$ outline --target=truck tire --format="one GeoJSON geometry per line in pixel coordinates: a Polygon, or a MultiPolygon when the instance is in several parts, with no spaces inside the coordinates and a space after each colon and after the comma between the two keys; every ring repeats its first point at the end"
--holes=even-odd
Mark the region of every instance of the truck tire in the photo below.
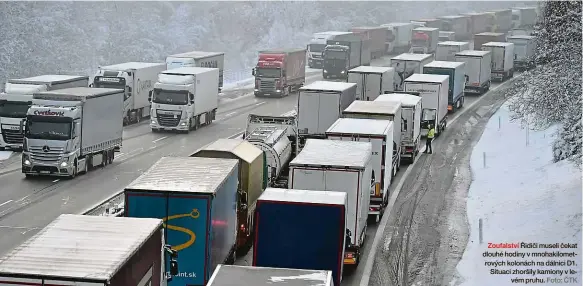
{"type": "Polygon", "coordinates": [[[464,104],[465,99],[465,95],[463,95],[460,100],[460,108],[462,108],[464,104]]]}
{"type": "Polygon", "coordinates": [[[74,163],[73,170],[72,174],[68,176],[68,179],[74,179],[76,177],[78,169],[78,163],[76,159],[75,159],[74,163]]]}

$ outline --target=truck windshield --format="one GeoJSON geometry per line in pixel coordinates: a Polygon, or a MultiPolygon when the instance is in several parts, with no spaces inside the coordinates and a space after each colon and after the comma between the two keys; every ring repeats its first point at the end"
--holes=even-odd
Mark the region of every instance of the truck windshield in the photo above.
{"type": "Polygon", "coordinates": [[[45,121],[27,120],[26,135],[27,138],[36,139],[59,140],[67,140],[71,138],[71,132],[72,122],[61,122],[45,121]]]}
{"type": "Polygon", "coordinates": [[[309,47],[310,52],[319,53],[320,53],[325,50],[324,49],[326,45],[324,44],[310,44],[309,47]]]}
{"type": "Polygon", "coordinates": [[[257,68],[256,71],[256,75],[258,75],[260,77],[264,77],[277,78],[281,77],[281,69],[277,68],[257,68]]]}
{"type": "Polygon", "coordinates": [[[0,117],[21,118],[25,118],[28,110],[31,104],[31,102],[25,102],[5,101],[0,101],[0,117]]]}
{"type": "Polygon", "coordinates": [[[418,47],[422,47],[426,46],[427,42],[427,40],[423,39],[412,39],[411,41],[411,45],[414,46],[418,47]]]}
{"type": "Polygon", "coordinates": [[[327,52],[326,50],[325,57],[327,59],[345,59],[346,57],[346,53],[343,51],[338,51],[328,50],[327,52]]]}
{"type": "Polygon", "coordinates": [[[94,87],[99,88],[105,88],[120,89],[125,90],[125,83],[121,82],[115,82],[99,81],[95,81],[94,83],[94,87]]]}
{"type": "Polygon", "coordinates": [[[151,102],[162,104],[180,105],[184,105],[188,104],[188,91],[179,91],[165,90],[155,89],[153,98],[151,102]]]}

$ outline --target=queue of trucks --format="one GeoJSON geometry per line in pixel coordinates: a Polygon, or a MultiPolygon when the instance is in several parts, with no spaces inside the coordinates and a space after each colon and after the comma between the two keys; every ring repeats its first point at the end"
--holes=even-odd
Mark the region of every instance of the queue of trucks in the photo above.
{"type": "MultiPolygon", "coordinates": [[[[365,27],[353,28],[351,32],[326,32],[311,40],[307,49],[281,49],[261,51],[254,69],[256,96],[284,96],[299,90],[296,110],[280,116],[250,114],[241,138],[217,140],[195,151],[188,157],[162,157],[123,190],[123,218],[106,216],[62,215],[0,261],[0,285],[84,283],[88,285],[262,285],[302,276],[301,285],[340,285],[344,274],[354,271],[361,261],[368,225],[379,222],[388,205],[389,189],[403,162],[413,163],[422,149],[421,141],[432,125],[438,138],[447,127],[448,114],[462,108],[466,92],[487,92],[495,75],[502,81],[512,76],[516,63],[531,68],[535,38],[528,35],[482,42],[480,50],[470,48],[469,42],[438,42],[440,28],[448,29],[456,40],[475,38],[481,33],[496,33],[511,26],[491,20],[508,21],[508,10],[383,25],[383,29],[365,27]],[[304,86],[306,59],[311,66],[322,66],[324,78],[341,77],[345,82],[320,81],[304,86]],[[370,67],[370,57],[398,50],[410,52],[412,48],[421,48],[421,53],[406,53],[391,59],[390,67],[370,67]],[[253,267],[228,266],[251,250],[253,267]],[[305,241],[305,233],[310,233],[310,244],[305,241]],[[458,27],[465,21],[467,30],[458,27]]],[[[72,177],[96,167],[111,164],[122,145],[123,125],[149,116],[152,131],[173,130],[187,132],[211,123],[216,118],[224,55],[220,53],[193,52],[167,57],[166,64],[138,63],[100,67],[91,84],[86,77],[48,75],[35,79],[11,80],[0,98],[0,120],[4,142],[14,134],[22,137],[22,172],[27,175],[50,175],[72,177]]]]}

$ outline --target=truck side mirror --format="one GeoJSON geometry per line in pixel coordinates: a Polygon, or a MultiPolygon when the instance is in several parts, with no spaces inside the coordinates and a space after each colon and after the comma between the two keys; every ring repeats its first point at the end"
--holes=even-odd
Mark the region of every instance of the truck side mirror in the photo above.
{"type": "Polygon", "coordinates": [[[152,99],[153,91],[149,91],[148,96],[148,101],[151,102],[152,102],[152,99]]]}
{"type": "Polygon", "coordinates": [[[26,120],[27,119],[22,119],[20,122],[20,133],[23,134],[24,134],[24,128],[26,120]]]}
{"type": "Polygon", "coordinates": [[[252,76],[255,76],[256,74],[256,70],[254,67],[252,70],[252,76]]]}
{"type": "Polygon", "coordinates": [[[194,95],[190,93],[189,94],[189,99],[191,104],[194,104],[194,95]]]}

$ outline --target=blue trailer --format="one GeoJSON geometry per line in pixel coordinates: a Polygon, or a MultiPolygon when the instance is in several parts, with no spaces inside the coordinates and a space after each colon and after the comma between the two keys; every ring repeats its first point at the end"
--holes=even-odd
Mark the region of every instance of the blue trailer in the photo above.
{"type": "Polygon", "coordinates": [[[462,62],[438,61],[434,61],[423,66],[423,73],[428,74],[445,75],[449,76],[448,105],[448,111],[453,113],[463,106],[465,99],[465,95],[464,91],[466,83],[468,80],[466,74],[466,64],[462,62]]]}
{"type": "Polygon", "coordinates": [[[340,192],[297,190],[267,188],[257,202],[255,216],[255,237],[253,251],[253,266],[315,270],[331,270],[335,285],[340,285],[342,275],[346,232],[346,193],[340,192]]]}
{"type": "MultiPolygon", "coordinates": [[[[158,218],[163,220],[165,242],[178,252],[179,274],[172,277],[168,285],[182,286],[187,285],[206,285],[217,264],[234,264],[237,229],[236,224],[237,189],[239,168],[237,159],[202,158],[188,157],[183,158],[173,157],[163,157],[144,173],[125,188],[125,215],[129,217],[158,218]]],[[[166,269],[170,269],[168,264],[166,269]]]]}

